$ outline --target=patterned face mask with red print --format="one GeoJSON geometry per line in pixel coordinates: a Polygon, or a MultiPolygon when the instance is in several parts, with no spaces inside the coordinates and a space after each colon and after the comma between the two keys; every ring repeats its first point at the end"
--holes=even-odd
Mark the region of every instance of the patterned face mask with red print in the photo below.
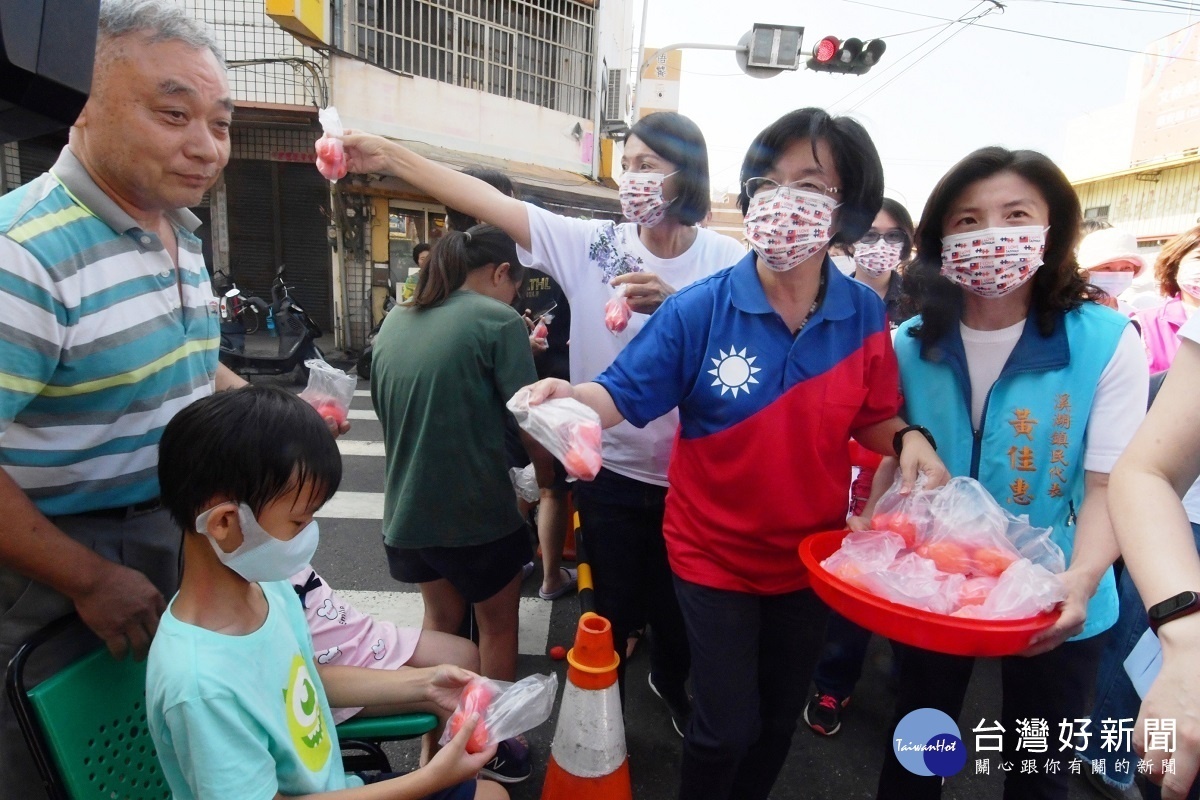
{"type": "Polygon", "coordinates": [[[747,240],[765,266],[774,271],[783,272],[793,269],[824,248],[832,236],[833,213],[838,205],[828,196],[781,186],[773,192],[765,191],[754,195],[749,202],[744,222],[744,229],[747,240]]]}
{"type": "Polygon", "coordinates": [[[667,174],[626,172],[621,175],[619,186],[619,195],[623,215],[631,221],[646,227],[654,227],[663,220],[672,201],[663,198],[663,184],[666,178],[677,173],[667,174]]]}
{"type": "Polygon", "coordinates": [[[991,228],[946,236],[942,240],[942,262],[941,275],[979,297],[994,298],[1002,297],[1014,291],[1028,281],[1042,264],[1048,228],[1037,226],[991,228]]]}
{"type": "Polygon", "coordinates": [[[888,243],[882,237],[872,244],[856,244],[853,258],[857,269],[873,278],[879,278],[895,269],[899,263],[903,244],[899,243],[888,243]]]}

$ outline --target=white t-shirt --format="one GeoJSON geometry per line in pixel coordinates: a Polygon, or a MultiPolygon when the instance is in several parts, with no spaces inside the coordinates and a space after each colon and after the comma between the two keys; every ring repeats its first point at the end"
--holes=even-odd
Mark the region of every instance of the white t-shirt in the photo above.
{"type": "MultiPolygon", "coordinates": [[[[1087,425],[1087,439],[1084,451],[1084,470],[1108,474],[1144,418],[1148,393],[1148,370],[1144,348],[1135,327],[1127,325],[1114,353],[1101,375],[1095,394],[1087,425]]],[[[972,424],[978,430],[986,397],[1019,339],[1025,324],[1023,320],[1014,326],[994,331],[979,331],[960,325],[971,385],[972,409],[972,424]]]]}
{"type": "MultiPolygon", "coordinates": [[[[747,251],[735,240],[703,228],[697,229],[696,239],[687,251],[674,259],[662,259],[650,253],[639,239],[635,223],[568,218],[526,203],[530,221],[531,251],[517,249],[523,265],[540,269],[559,283],[571,307],[570,374],[573,385],[591,381],[610,365],[623,348],[643,327],[649,315],[634,313],[625,331],[615,335],[605,327],[605,305],[617,291],[608,284],[613,277],[630,272],[652,272],[677,290],[740,261],[747,251]]],[[[678,412],[673,410],[640,430],[626,422],[604,431],[603,446],[604,466],[623,476],[666,487],[667,464],[678,423],[678,412]]]]}
{"type": "MultiPolygon", "coordinates": [[[[1183,498],[1183,505],[1188,518],[1192,523],[1200,524],[1200,479],[1192,485],[1183,498]]],[[[1188,321],[1178,330],[1179,337],[1200,344],[1200,314],[1192,314],[1188,321]]]]}

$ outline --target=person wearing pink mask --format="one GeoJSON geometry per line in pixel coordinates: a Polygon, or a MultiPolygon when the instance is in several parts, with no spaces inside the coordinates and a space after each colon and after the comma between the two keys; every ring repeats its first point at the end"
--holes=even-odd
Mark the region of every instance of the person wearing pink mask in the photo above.
{"type": "MultiPolygon", "coordinates": [[[[1001,659],[1002,693],[999,721],[1004,729],[1002,761],[1019,762],[1023,753],[1018,744],[1022,720],[1077,720],[1086,717],[1106,634],[1117,618],[1118,600],[1111,566],[1119,554],[1106,507],[1108,474],[1145,414],[1149,378],[1137,333],[1127,318],[1087,298],[1094,294],[1078,270],[1074,254],[1081,213],[1075,190],[1057,166],[1039,152],[989,147],[972,152],[943,176],[928,199],[917,234],[917,256],[905,271],[905,285],[921,313],[900,327],[895,342],[907,419],[930,428],[950,474],[976,478],[1000,504],[1015,514],[1027,514],[1032,525],[1053,528],[1052,539],[1063,550],[1069,568],[1061,575],[1067,594],[1056,623],[1034,637],[1025,653],[1001,659]]],[[[975,660],[897,644],[901,657],[895,716],[889,734],[911,711],[937,709],[955,720],[960,714],[975,660]]],[[[878,800],[930,800],[941,797],[944,779],[958,770],[920,776],[903,767],[893,744],[888,747],[877,790],[878,800]]],[[[1066,800],[1068,773],[1010,771],[1005,776],[1004,800],[1066,800]]],[[[978,723],[963,719],[962,731],[978,723]]]]}
{"type": "Polygon", "coordinates": [[[1103,304],[1128,316],[1137,310],[1120,297],[1132,287],[1135,278],[1144,270],[1145,260],[1138,252],[1136,236],[1124,230],[1112,227],[1094,231],[1083,238],[1078,250],[1079,267],[1084,272],[1089,283],[1102,291],[1104,296],[1096,299],[1103,304]]]}
{"type": "MultiPolygon", "coordinates": [[[[393,174],[456,210],[506,231],[516,242],[523,265],[541,270],[559,283],[571,307],[569,368],[572,382],[592,381],[631,342],[667,297],[686,286],[740,260],[746,251],[737,241],[698,226],[710,210],[707,148],[701,131],[690,119],[674,113],[655,113],[633,126],[623,146],[620,200],[627,223],[566,217],[509,197],[483,182],[423,158],[396,143],[370,135],[350,134],[344,139],[350,172],[393,174]],[[606,304],[623,292],[633,314],[624,329],[613,333],[606,325],[606,304]]],[[[604,467],[593,482],[576,482],[573,494],[593,575],[597,611],[611,621],[615,641],[625,642],[629,634],[647,622],[652,627],[650,688],[663,699],[677,731],[681,733],[691,709],[685,683],[689,670],[689,652],[683,623],[672,587],[662,530],[667,481],[666,466],[679,419],[671,407],[642,430],[626,424],[605,432],[603,443],[604,467]]],[[[624,695],[624,658],[619,671],[624,695]]]]}
{"type": "Polygon", "coordinates": [[[671,457],[664,534],[692,654],[693,714],[685,730],[679,800],[766,800],[790,748],[824,632],[827,609],[811,590],[796,549],[808,534],[843,527],[850,479],[849,438],[884,455],[898,455],[910,483],[924,470],[933,486],[945,481],[945,471],[925,433],[901,420],[896,367],[883,304],[871,289],[839,273],[828,256],[831,242],[857,242],[875,217],[882,201],[883,172],[875,146],[859,122],[809,107],[786,114],[757,135],[743,162],[739,202],[752,254],[675,294],[654,314],[641,333],[595,381],[574,385],[550,378],[531,388],[531,405],[553,397],[572,397],[594,408],[609,428],[626,420],[640,427],[677,406],[681,425],[671,457]]]}
{"type": "Polygon", "coordinates": [[[1134,317],[1141,329],[1151,373],[1161,372],[1169,367],[1180,345],[1179,330],[1200,306],[1200,226],[1196,226],[1167,243],[1159,253],[1154,270],[1162,293],[1168,298],[1166,303],[1159,307],[1138,312],[1134,317]]]}

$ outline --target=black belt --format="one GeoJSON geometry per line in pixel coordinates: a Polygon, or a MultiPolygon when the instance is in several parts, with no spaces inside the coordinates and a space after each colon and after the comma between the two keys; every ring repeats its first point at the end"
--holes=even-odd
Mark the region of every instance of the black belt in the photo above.
{"type": "Polygon", "coordinates": [[[70,516],[77,516],[97,518],[123,520],[153,512],[162,508],[161,498],[154,498],[140,503],[118,507],[88,510],[76,513],[70,516]]]}

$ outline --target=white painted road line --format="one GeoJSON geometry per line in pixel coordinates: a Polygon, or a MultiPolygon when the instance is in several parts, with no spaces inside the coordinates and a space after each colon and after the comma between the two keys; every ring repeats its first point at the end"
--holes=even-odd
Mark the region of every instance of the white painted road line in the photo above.
{"type": "Polygon", "coordinates": [[[383,457],[385,454],[383,442],[379,441],[360,440],[358,441],[339,438],[337,442],[339,450],[342,456],[370,456],[383,457]]]}
{"type": "Polygon", "coordinates": [[[370,397],[370,390],[357,390],[357,388],[354,392],[354,397],[370,397]]]}
{"type": "MultiPolygon", "coordinates": [[[[338,590],[338,594],[358,610],[379,619],[389,621],[404,627],[421,627],[424,610],[422,597],[418,593],[400,592],[338,590]]],[[[549,624],[553,604],[536,598],[520,598],[518,652],[523,655],[544,655],[547,649],[549,624]]]]}
{"type": "Polygon", "coordinates": [[[383,520],[384,494],[380,492],[357,492],[344,490],[337,493],[314,515],[319,518],[364,519],[383,520]]]}
{"type": "Polygon", "coordinates": [[[346,417],[351,420],[369,420],[378,421],[378,418],[373,409],[356,409],[350,408],[346,417]]]}

